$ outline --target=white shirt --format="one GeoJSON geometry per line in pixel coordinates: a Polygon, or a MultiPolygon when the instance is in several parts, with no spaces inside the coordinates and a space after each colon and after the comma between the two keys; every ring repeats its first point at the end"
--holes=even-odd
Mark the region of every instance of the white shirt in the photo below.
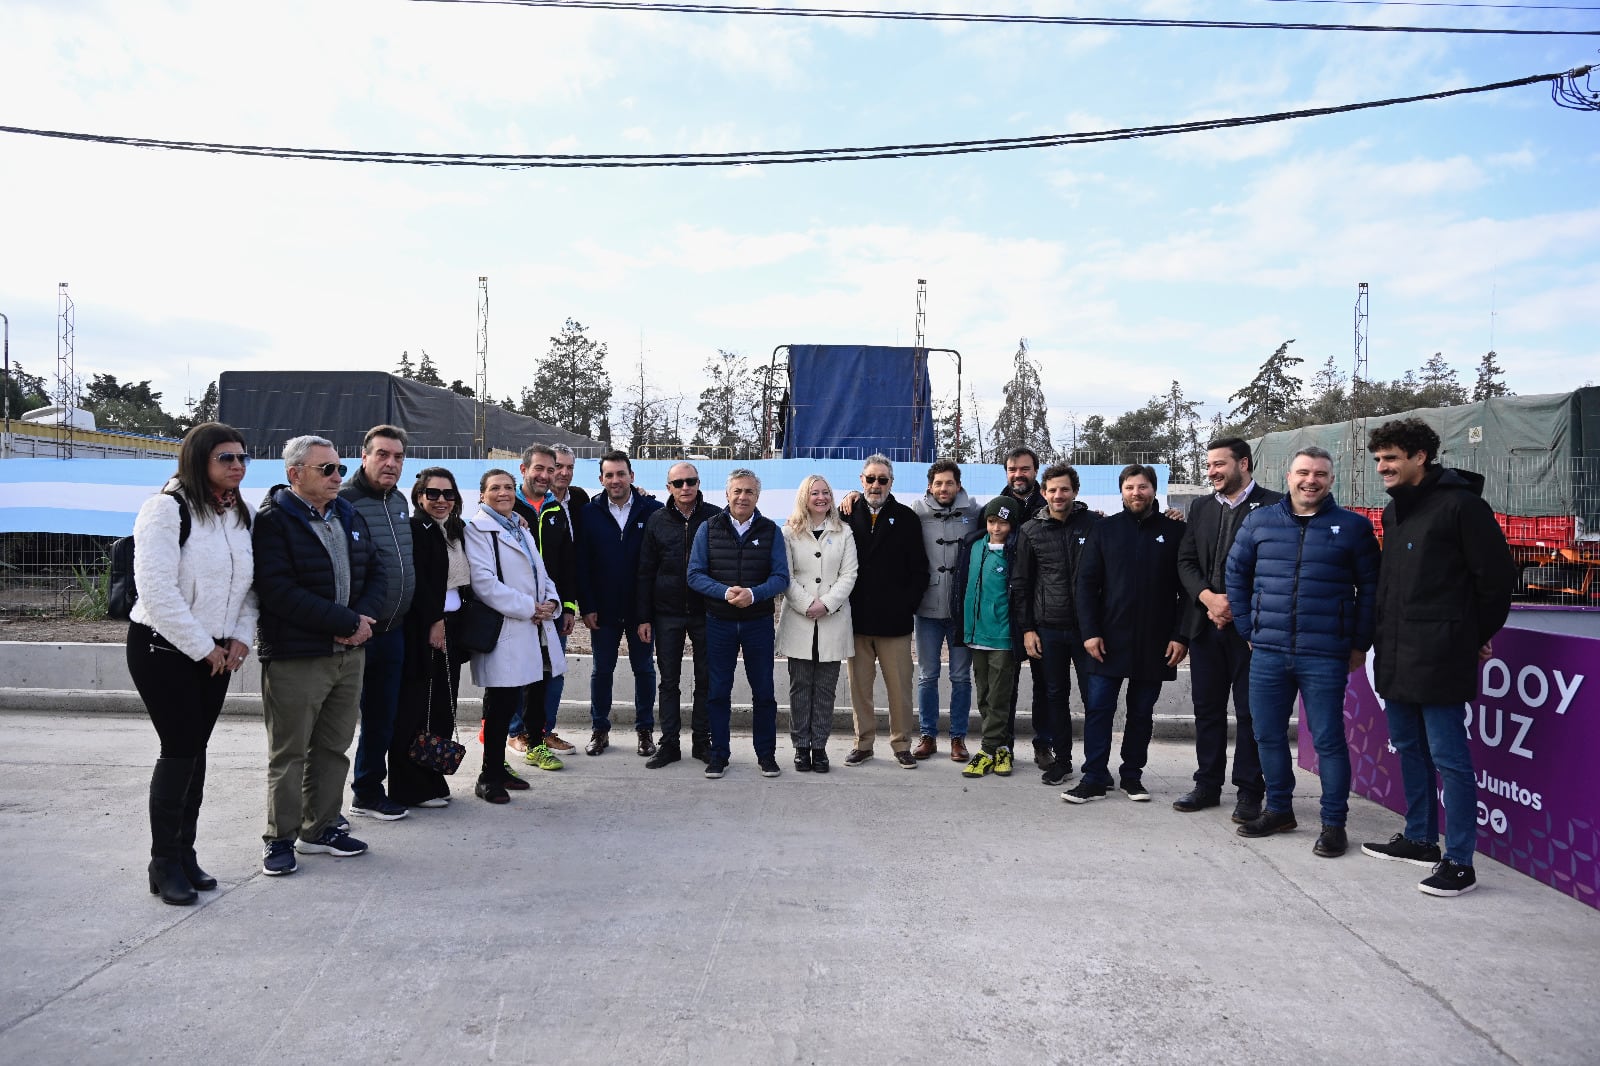
{"type": "Polygon", "coordinates": [[[626,530],[628,518],[631,511],[633,499],[631,494],[620,506],[614,503],[607,496],[607,504],[611,515],[621,530],[626,530]]]}
{"type": "Polygon", "coordinates": [[[753,523],[754,515],[753,511],[751,516],[742,523],[732,518],[731,514],[729,515],[730,521],[738,537],[742,539],[748,532],[753,523]]]}

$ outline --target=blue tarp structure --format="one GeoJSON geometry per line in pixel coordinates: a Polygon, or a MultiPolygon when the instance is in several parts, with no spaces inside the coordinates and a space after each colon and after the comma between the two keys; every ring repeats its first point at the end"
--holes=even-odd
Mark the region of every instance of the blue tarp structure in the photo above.
{"type": "Polygon", "coordinates": [[[788,346],[788,390],[783,413],[783,458],[860,460],[879,452],[896,461],[931,462],[936,456],[926,349],[884,346],[803,344],[788,346]]]}

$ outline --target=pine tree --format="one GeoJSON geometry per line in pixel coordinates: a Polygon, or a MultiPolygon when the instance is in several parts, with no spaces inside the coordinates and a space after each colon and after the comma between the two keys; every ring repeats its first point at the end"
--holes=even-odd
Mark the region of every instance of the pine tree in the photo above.
{"type": "Polygon", "coordinates": [[[958,444],[956,437],[958,412],[956,399],[948,398],[934,401],[931,414],[934,421],[936,437],[936,452],[938,457],[960,463],[967,462],[975,452],[972,427],[969,419],[963,418],[960,425],[960,439],[958,444]]]}
{"type": "Polygon", "coordinates": [[[704,375],[709,384],[700,392],[696,412],[696,441],[707,448],[725,449],[730,457],[743,458],[759,455],[761,444],[760,410],[762,398],[760,381],[750,372],[746,358],[738,353],[720,349],[704,365],[704,375]]]}
{"type": "Polygon", "coordinates": [[[594,436],[596,427],[607,420],[611,404],[612,388],[604,362],[608,353],[607,346],[586,336],[584,326],[569,317],[558,336],[550,338],[550,348],[544,359],[540,360],[532,390],[531,405],[535,412],[534,417],[585,436],[594,436]]]}
{"type": "Polygon", "coordinates": [[[1417,394],[1418,405],[1424,407],[1442,407],[1462,404],[1467,401],[1467,393],[1459,383],[1456,370],[1444,360],[1441,352],[1436,352],[1424,363],[1420,373],[1420,387],[1417,394]]]}
{"type": "Polygon", "coordinates": [[[1337,369],[1333,356],[1329,355],[1323,366],[1313,378],[1311,402],[1303,413],[1304,423],[1309,425],[1337,423],[1348,418],[1348,398],[1345,388],[1345,376],[1337,369]]]}
{"type": "Polygon", "coordinates": [[[445,383],[438,373],[434,363],[425,349],[421,349],[421,360],[414,377],[418,383],[437,387],[444,387],[445,383]]]}
{"type": "Polygon", "coordinates": [[[1044,395],[1038,365],[1028,354],[1027,342],[1023,337],[1014,356],[1014,375],[1003,389],[1004,404],[991,425],[990,436],[992,454],[1001,455],[1014,446],[1026,445],[1038,454],[1042,463],[1052,462],[1055,454],[1048,425],[1048,405],[1044,395]]]}
{"type": "Polygon", "coordinates": [[[409,354],[409,350],[403,350],[400,360],[394,372],[395,375],[406,379],[414,379],[416,371],[409,354]]]}
{"type": "Polygon", "coordinates": [[[1227,417],[1239,424],[1247,435],[1254,436],[1295,425],[1301,412],[1300,393],[1303,381],[1289,372],[1304,361],[1287,353],[1294,339],[1286,341],[1264,362],[1251,382],[1228,398],[1230,402],[1239,402],[1227,417]]]}
{"type": "Polygon", "coordinates": [[[1477,371],[1477,378],[1471,396],[1472,401],[1477,402],[1494,397],[1512,395],[1505,384],[1503,372],[1497,363],[1497,353],[1491,349],[1481,358],[1477,371]]]}
{"type": "Polygon", "coordinates": [[[447,387],[450,391],[468,398],[475,398],[476,394],[474,389],[458,378],[451,381],[447,387]]]}

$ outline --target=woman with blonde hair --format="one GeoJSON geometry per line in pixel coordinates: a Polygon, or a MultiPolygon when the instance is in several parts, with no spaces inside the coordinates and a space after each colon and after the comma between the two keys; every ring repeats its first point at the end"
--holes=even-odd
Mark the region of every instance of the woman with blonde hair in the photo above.
{"type": "Polygon", "coordinates": [[[841,662],[853,653],[853,634],[849,597],[857,579],[858,561],[853,535],[841,521],[829,483],[821,475],[810,475],[800,483],[793,512],[783,527],[791,578],[777,635],[777,651],[787,656],[790,680],[791,737],[795,750],[795,769],[800,772],[829,772],[826,744],[830,734],[841,662]]]}

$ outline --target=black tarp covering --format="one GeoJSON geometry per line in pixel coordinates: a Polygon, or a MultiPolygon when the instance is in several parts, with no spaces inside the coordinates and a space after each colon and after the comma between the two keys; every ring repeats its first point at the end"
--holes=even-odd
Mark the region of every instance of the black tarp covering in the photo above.
{"type": "MultiPolygon", "coordinates": [[[[382,372],[364,371],[227,371],[219,375],[219,419],[243,432],[253,454],[264,457],[279,455],[286,440],[306,433],[329,438],[342,456],[358,456],[367,429],[385,423],[401,426],[410,435],[409,454],[416,458],[474,458],[475,401],[455,393],[382,372]]],[[[516,453],[533,442],[568,444],[579,457],[597,457],[605,448],[603,443],[491,405],[487,409],[487,447],[493,451],[516,453]]]]}
{"type": "Polygon", "coordinates": [[[788,346],[788,391],[783,414],[783,458],[861,459],[879,452],[896,461],[931,462],[936,456],[926,349],[883,346],[798,344],[788,346]]]}

